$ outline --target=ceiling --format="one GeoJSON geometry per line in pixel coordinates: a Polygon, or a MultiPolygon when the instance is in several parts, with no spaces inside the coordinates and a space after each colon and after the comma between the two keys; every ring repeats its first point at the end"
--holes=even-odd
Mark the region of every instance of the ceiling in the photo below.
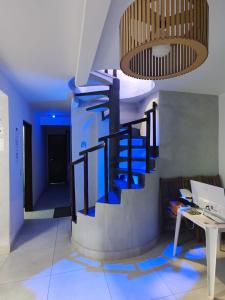
{"type": "MultiPolygon", "coordinates": [[[[68,106],[68,81],[76,74],[81,77],[83,82],[91,70],[119,68],[119,23],[122,13],[133,0],[110,0],[104,0],[107,5],[101,5],[103,0],[16,0],[0,0],[0,71],[12,83],[25,99],[33,103],[37,106],[44,107],[51,105],[68,106]],[[93,18],[89,17],[93,11],[93,18]],[[96,23],[96,28],[92,25],[96,23]],[[95,4],[95,12],[93,4],[95,4]]],[[[187,75],[172,79],[156,82],[156,89],[213,94],[221,94],[225,92],[225,36],[223,32],[225,25],[225,0],[208,0],[210,8],[210,25],[209,58],[199,69],[187,75]]]]}
{"type": "MultiPolygon", "coordinates": [[[[208,0],[210,14],[209,31],[209,56],[206,62],[198,69],[186,75],[179,77],[162,81],[156,81],[156,89],[175,91],[190,92],[198,93],[215,94],[219,95],[225,92],[225,36],[223,33],[225,26],[225,0],[208,0]]],[[[133,2],[128,0],[123,1],[119,0],[113,0],[113,5],[110,10],[104,29],[93,67],[94,69],[113,68],[119,68],[119,39],[118,26],[121,15],[127,4],[133,2]]]]}

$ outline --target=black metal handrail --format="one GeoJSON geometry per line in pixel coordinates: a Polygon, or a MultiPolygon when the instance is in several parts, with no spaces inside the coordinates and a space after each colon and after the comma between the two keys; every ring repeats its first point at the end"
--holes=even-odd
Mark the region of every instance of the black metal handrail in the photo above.
{"type": "Polygon", "coordinates": [[[102,137],[98,139],[99,142],[104,141],[108,139],[114,138],[128,133],[128,130],[122,130],[124,131],[119,131],[115,133],[105,136],[102,137]]]}
{"type": "Polygon", "coordinates": [[[77,221],[76,206],[76,202],[75,185],[75,171],[74,167],[79,164],[83,162],[84,162],[84,157],[82,157],[77,160],[72,162],[70,166],[70,177],[71,183],[70,181],[71,195],[71,208],[72,220],[76,223],[77,221]]]}
{"type": "Polygon", "coordinates": [[[129,122],[122,124],[121,127],[126,127],[136,125],[147,121],[147,118],[143,118],[141,119],[140,119],[129,122]]]}
{"type": "Polygon", "coordinates": [[[88,186],[89,188],[88,169],[88,154],[92,152],[97,151],[103,148],[104,148],[104,161],[105,165],[104,169],[105,185],[105,203],[108,203],[108,186],[109,188],[108,181],[108,141],[107,141],[103,143],[80,152],[79,155],[83,155],[84,156],[75,161],[71,163],[71,199],[72,215],[72,219],[75,223],[77,222],[76,205],[75,181],[75,166],[81,163],[85,164],[84,165],[84,214],[88,216],[89,206],[89,193],[88,186]]]}
{"type": "Polygon", "coordinates": [[[90,153],[95,151],[98,150],[99,150],[105,147],[105,144],[103,143],[95,146],[82,151],[78,154],[81,156],[87,154],[85,153],[90,153]]]}
{"type": "Polygon", "coordinates": [[[153,108],[145,112],[146,117],[126,123],[121,125],[122,128],[128,128],[100,138],[99,137],[99,142],[103,142],[103,143],[90,148],[83,150],[78,154],[82,157],[75,161],[71,163],[71,191],[72,213],[72,218],[74,222],[77,222],[76,207],[75,182],[75,166],[81,163],[84,163],[84,214],[88,215],[89,205],[89,200],[88,187],[89,183],[88,176],[88,154],[92,152],[97,151],[104,148],[104,166],[105,188],[105,203],[108,203],[109,183],[109,163],[108,158],[109,140],[111,139],[120,137],[127,134],[128,142],[128,188],[130,189],[132,186],[132,126],[138,124],[146,122],[146,172],[149,173],[151,168],[150,163],[150,157],[151,147],[150,143],[151,133],[151,115],[152,113],[153,135],[153,156],[157,156],[156,135],[156,112],[157,104],[153,101],[153,108]]]}

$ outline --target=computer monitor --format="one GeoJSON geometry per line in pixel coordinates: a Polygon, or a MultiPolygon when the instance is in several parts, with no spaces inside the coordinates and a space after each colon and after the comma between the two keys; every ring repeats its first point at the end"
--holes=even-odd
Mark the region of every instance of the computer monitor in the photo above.
{"type": "Polygon", "coordinates": [[[217,215],[221,215],[225,216],[225,198],[224,189],[219,187],[199,182],[191,180],[191,184],[193,199],[194,204],[195,204],[201,208],[204,209],[208,206],[210,206],[213,212],[217,214],[217,215]]]}

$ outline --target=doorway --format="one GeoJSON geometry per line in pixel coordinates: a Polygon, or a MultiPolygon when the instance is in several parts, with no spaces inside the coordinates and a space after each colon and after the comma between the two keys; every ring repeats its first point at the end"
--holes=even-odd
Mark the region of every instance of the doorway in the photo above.
{"type": "Polygon", "coordinates": [[[66,183],[67,181],[67,159],[68,161],[67,155],[68,151],[67,146],[67,135],[65,134],[49,134],[48,137],[48,180],[50,184],[59,184],[66,183]]]}
{"type": "Polygon", "coordinates": [[[24,187],[24,208],[26,212],[33,211],[33,193],[32,172],[32,125],[24,121],[23,124],[23,161],[24,165],[23,169],[24,187]]]}
{"type": "Polygon", "coordinates": [[[70,126],[56,126],[46,125],[42,126],[43,140],[43,145],[42,149],[43,153],[43,166],[44,176],[46,179],[46,187],[43,193],[39,198],[35,205],[35,210],[38,211],[49,210],[47,211],[54,210],[60,208],[65,208],[70,207],[70,193],[69,184],[70,174],[69,172],[71,151],[70,138],[70,126]]]}

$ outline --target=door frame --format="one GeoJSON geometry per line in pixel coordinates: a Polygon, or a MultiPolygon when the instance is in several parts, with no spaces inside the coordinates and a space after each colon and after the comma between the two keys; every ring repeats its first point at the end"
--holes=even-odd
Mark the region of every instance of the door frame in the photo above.
{"type": "Polygon", "coordinates": [[[33,211],[33,190],[32,169],[32,126],[29,122],[23,121],[23,144],[24,150],[23,148],[24,154],[24,171],[23,169],[24,175],[24,208],[26,212],[31,211],[33,211]]]}

